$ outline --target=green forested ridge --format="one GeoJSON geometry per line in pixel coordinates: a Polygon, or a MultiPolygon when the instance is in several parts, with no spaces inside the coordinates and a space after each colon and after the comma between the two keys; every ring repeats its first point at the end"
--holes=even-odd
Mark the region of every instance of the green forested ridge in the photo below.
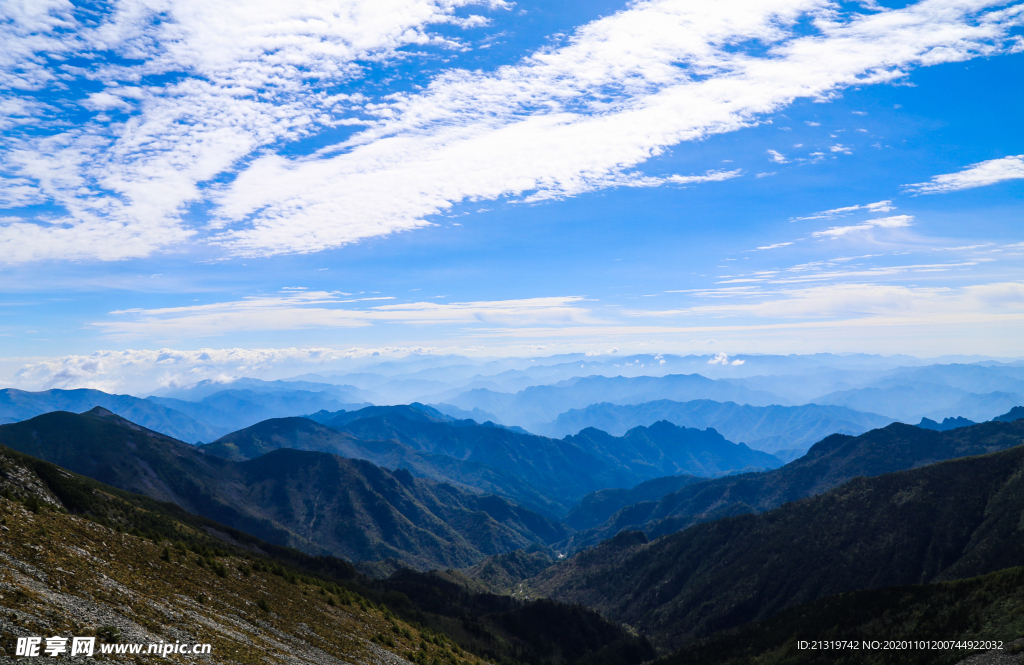
{"type": "Polygon", "coordinates": [[[691,475],[676,475],[652,479],[639,484],[630,489],[605,489],[586,495],[565,517],[564,522],[571,527],[578,530],[593,528],[604,523],[613,515],[626,506],[644,502],[656,501],[667,495],[696,482],[706,481],[708,479],[691,475]]]}
{"type": "MultiPolygon", "coordinates": [[[[643,534],[628,532],[548,569],[528,583],[535,593],[570,602],[579,602],[642,631],[663,645],[672,646],[747,622],[767,617],[787,607],[844,591],[965,578],[1024,563],[1024,446],[988,455],[952,460],[916,469],[869,478],[858,477],[822,495],[798,501],[766,513],[740,515],[698,525],[648,543],[643,534]]],[[[1024,423],[988,423],[974,428],[1000,429],[1008,436],[1024,430],[1024,423]]]]}
{"type": "Polygon", "coordinates": [[[572,551],[592,546],[624,529],[641,529],[653,537],[675,532],[697,523],[731,515],[769,510],[790,501],[818,494],[858,476],[871,476],[926,465],[943,460],[1003,450],[1024,443],[1024,421],[1005,423],[994,421],[943,432],[933,431],[898,423],[854,437],[838,434],[827,437],[812,447],[806,455],[780,468],[768,472],[730,476],[690,485],[655,502],[645,502],[625,507],[599,527],[574,534],[563,546],[572,551]]]}
{"type": "Polygon", "coordinates": [[[353,560],[374,560],[392,557],[418,567],[468,566],[491,554],[564,538],[564,527],[497,497],[470,493],[449,484],[419,479],[404,471],[390,472],[365,461],[346,459],[330,454],[281,449],[251,461],[235,462],[205,454],[199,449],[140,427],[101,409],[84,414],[56,412],[19,423],[0,426],[0,443],[44,459],[117,487],[166,501],[277,544],[297,547],[311,553],[340,555],[353,560]]]}

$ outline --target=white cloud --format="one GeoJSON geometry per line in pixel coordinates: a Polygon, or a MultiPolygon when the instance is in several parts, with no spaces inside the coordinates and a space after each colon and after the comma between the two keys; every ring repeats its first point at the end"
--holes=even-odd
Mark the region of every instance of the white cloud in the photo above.
{"type": "Polygon", "coordinates": [[[124,310],[111,312],[114,319],[91,324],[116,338],[179,339],[216,336],[247,331],[290,330],[321,328],[352,328],[387,322],[411,324],[436,324],[514,326],[592,322],[588,310],[580,306],[585,299],[577,296],[447,303],[435,302],[398,303],[360,306],[355,303],[394,300],[387,296],[352,298],[336,292],[289,290],[278,295],[246,298],[242,300],[173,308],[124,310]]]}
{"type": "Polygon", "coordinates": [[[782,154],[775,150],[769,149],[767,152],[769,156],[770,161],[780,164],[785,164],[789,162],[782,154]]]}
{"type": "Polygon", "coordinates": [[[515,65],[487,73],[451,70],[422,91],[379,100],[326,94],[325,89],[358,73],[356,62],[386,59],[403,45],[445,42],[425,29],[433,23],[480,24],[453,17],[458,0],[360,0],[340,11],[318,2],[212,3],[199,1],[121,0],[98,28],[75,24],[69,3],[55,3],[19,17],[11,51],[23,54],[0,67],[27,85],[40,85],[51,75],[40,56],[55,39],[59,49],[87,54],[108,49],[143,63],[132,67],[99,66],[88,75],[137,87],[130,119],[111,136],[106,125],[91,124],[49,137],[24,137],[3,158],[8,173],[27,182],[16,200],[43,199],[65,207],[67,216],[50,224],[22,223],[0,227],[0,245],[7,262],[47,258],[125,258],[203,237],[237,255],[310,252],[425,225],[430,217],[461,201],[527,195],[537,199],[575,195],[601,187],[651,184],[630,170],[673,145],[745,127],[798,98],[824,99],[843,87],[892,81],[912,68],[1002,53],[1012,27],[1021,22],[1021,7],[995,8],[983,0],[950,5],[942,0],[927,0],[896,10],[840,17],[826,0],[779,0],[728,5],[670,0],[646,0],[579,28],[564,47],[543,49],[515,65]],[[341,124],[359,122],[367,128],[334,150],[303,158],[285,158],[272,148],[341,124]],[[195,202],[215,204],[216,224],[209,230],[182,220],[187,208],[195,202]],[[143,74],[184,73],[163,88],[138,86],[143,74]],[[810,17],[815,34],[798,35],[795,26],[810,17]],[[734,48],[753,41],[768,47],[767,53],[734,48]],[[241,169],[228,184],[216,180],[241,169]]]}
{"type": "Polygon", "coordinates": [[[768,250],[783,247],[789,246],[795,243],[791,242],[784,242],[765,246],[761,246],[756,248],[758,250],[768,250]]]}
{"type": "Polygon", "coordinates": [[[469,0],[353,0],[340,7],[309,0],[290,2],[204,2],[200,0],[118,0],[96,24],[77,22],[70,2],[21,3],[35,8],[0,28],[5,53],[18,53],[18,58],[0,59],[0,78],[24,80],[22,87],[38,87],[53,79],[75,75],[104,81],[109,87],[82,100],[82,105],[99,113],[91,122],[56,122],[57,133],[48,136],[28,135],[8,140],[0,166],[24,183],[16,200],[31,203],[53,202],[67,213],[51,223],[0,226],[0,243],[6,263],[51,258],[94,258],[109,260],[148,255],[157,249],[182,243],[198,233],[181,219],[189,204],[205,200],[217,185],[203,185],[237,167],[240,161],[268,144],[291,141],[356,119],[341,116],[360,106],[362,100],[323,91],[360,73],[356,60],[373,61],[391,57],[397,49],[410,44],[453,43],[427,32],[428,25],[458,22],[453,10],[471,4],[503,5],[499,0],[484,4],[469,0]],[[79,53],[96,64],[91,70],[44,68],[44,53],[79,53]],[[135,111],[123,125],[107,126],[103,111],[135,111]],[[144,76],[171,74],[166,85],[135,86],[144,76]],[[141,65],[110,65],[101,54],[112,51],[141,65]]]}
{"type": "Polygon", "coordinates": [[[326,347],[309,348],[240,348],[183,350],[167,348],[150,350],[101,351],[88,355],[73,355],[27,363],[17,368],[13,377],[18,385],[26,389],[75,388],[90,388],[114,392],[118,391],[149,392],[157,387],[188,386],[203,380],[226,382],[238,377],[264,375],[268,372],[315,371],[317,367],[337,367],[356,361],[380,357],[400,358],[412,354],[464,352],[468,349],[442,349],[426,347],[391,347],[338,349],[326,347]]]}
{"type": "Polygon", "coordinates": [[[913,216],[907,215],[897,215],[888,217],[878,218],[855,225],[832,227],[828,229],[811,233],[812,237],[825,238],[839,238],[853,233],[865,231],[878,228],[889,229],[907,227],[911,225],[913,221],[913,216]]]}
{"type": "Polygon", "coordinates": [[[909,191],[920,194],[942,193],[990,185],[1009,180],[1024,179],[1024,155],[1018,155],[976,163],[960,172],[935,176],[928,182],[905,185],[909,191]]]}
{"type": "Polygon", "coordinates": [[[707,364],[715,365],[714,364],[739,366],[745,364],[745,360],[739,359],[732,360],[731,363],[728,355],[724,353],[718,353],[710,359],[707,364]]]}

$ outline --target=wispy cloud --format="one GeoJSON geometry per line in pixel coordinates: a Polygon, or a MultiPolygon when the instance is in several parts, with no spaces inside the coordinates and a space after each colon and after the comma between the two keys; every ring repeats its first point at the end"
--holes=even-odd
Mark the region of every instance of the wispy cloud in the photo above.
{"type": "Polygon", "coordinates": [[[447,303],[435,302],[402,303],[357,307],[355,303],[394,299],[386,296],[353,298],[332,292],[318,291],[288,291],[277,295],[252,297],[236,301],[172,308],[123,310],[111,312],[114,319],[91,324],[111,336],[120,338],[181,339],[218,336],[245,331],[294,330],[321,328],[352,328],[387,322],[412,324],[487,325],[510,326],[593,322],[590,312],[582,306],[584,298],[578,296],[447,303]]]}
{"type": "Polygon", "coordinates": [[[937,315],[952,315],[959,317],[973,313],[978,315],[1017,314],[1024,312],[1024,282],[1001,282],[957,288],[943,287],[918,287],[860,282],[850,282],[781,289],[747,294],[730,302],[695,306],[683,309],[654,312],[632,311],[630,315],[671,317],[701,315],[747,317],[768,320],[841,318],[846,319],[883,316],[919,317],[921,326],[933,323],[937,315]]]}
{"type": "Polygon", "coordinates": [[[919,194],[928,194],[943,193],[991,185],[1009,180],[1024,179],[1024,155],[1018,155],[976,163],[960,172],[935,176],[929,182],[905,185],[908,191],[919,194]]]}
{"type": "Polygon", "coordinates": [[[836,217],[846,216],[858,211],[864,211],[872,213],[881,213],[888,212],[895,209],[890,199],[873,203],[843,207],[814,213],[808,216],[794,218],[794,221],[822,219],[832,219],[836,217]]]}
{"type": "Polygon", "coordinates": [[[423,226],[458,202],[513,197],[558,198],[616,186],[652,186],[635,168],[674,145],[746,127],[799,98],[824,99],[846,86],[882,83],[903,77],[909,69],[1005,52],[1022,17],[1020,6],[995,8],[984,0],[956,4],[927,0],[895,10],[842,15],[826,0],[778,0],[733,4],[646,0],[579,28],[562,47],[543,49],[517,63],[488,73],[453,70],[440,75],[423,91],[375,99],[332,92],[369,63],[383,62],[407,45],[462,46],[430,32],[429,26],[445,23],[470,29],[484,21],[455,17],[454,10],[471,3],[455,0],[353,1],[343,12],[319,2],[226,4],[190,0],[164,5],[145,0],[121,0],[96,26],[78,20],[74,7],[62,2],[30,4],[10,25],[5,50],[14,55],[0,62],[4,77],[27,88],[58,78],[102,81],[106,89],[80,100],[94,115],[70,128],[65,118],[56,118],[49,133],[29,132],[9,142],[0,164],[17,183],[16,202],[59,205],[67,214],[47,221],[31,218],[0,226],[0,257],[12,262],[52,258],[121,259],[188,242],[208,241],[230,254],[249,256],[310,252],[423,226]],[[301,157],[285,156],[277,148],[346,124],[365,127],[336,148],[301,157]],[[51,66],[43,53],[75,54],[88,58],[111,51],[136,64],[115,66],[101,59],[84,71],[51,66]],[[212,206],[212,220],[196,223],[188,214],[196,203],[212,206]],[[167,84],[139,84],[164,74],[167,84]]]}
{"type": "Polygon", "coordinates": [[[914,217],[909,215],[898,215],[873,219],[854,225],[832,227],[828,229],[811,233],[812,237],[821,238],[838,238],[855,233],[869,231],[875,229],[890,229],[907,227],[912,224],[914,217]]]}

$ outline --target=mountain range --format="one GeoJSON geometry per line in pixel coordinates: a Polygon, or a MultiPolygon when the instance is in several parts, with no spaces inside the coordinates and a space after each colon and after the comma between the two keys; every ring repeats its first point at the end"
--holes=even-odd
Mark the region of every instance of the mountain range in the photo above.
{"type": "Polygon", "coordinates": [[[59,465],[116,487],[164,501],[275,543],[317,554],[331,554],[355,561],[393,558],[419,568],[469,565],[490,554],[565,538],[566,530],[558,524],[496,496],[471,493],[448,484],[413,477],[408,471],[387,471],[368,462],[323,453],[283,449],[241,463],[206,454],[201,449],[141,427],[98,407],[84,414],[53,412],[19,423],[0,426],[0,444],[59,465]]]}
{"type": "MultiPolygon", "coordinates": [[[[943,433],[927,432],[934,439],[915,442],[921,445],[946,446],[947,451],[1016,445],[1008,450],[952,460],[871,478],[857,477],[829,491],[764,513],[738,515],[709,522],[651,541],[641,532],[623,531],[614,538],[551,567],[526,582],[534,593],[568,602],[578,602],[642,631],[662,646],[670,647],[751,621],[763,619],[788,607],[841,592],[966,578],[1024,564],[1024,446],[1024,420],[1010,423],[993,422],[943,433]]],[[[879,432],[902,437],[902,445],[916,444],[894,425],[879,432]]],[[[867,446],[865,456],[880,448],[867,446]]],[[[889,451],[902,447],[895,440],[889,451]]],[[[835,449],[837,440],[824,448],[835,449]]]]}
{"type": "Polygon", "coordinates": [[[221,429],[199,421],[186,414],[148,400],[128,395],[113,395],[97,390],[86,389],[66,390],[55,389],[38,392],[30,392],[14,389],[2,389],[0,393],[0,424],[17,422],[54,411],[84,412],[99,406],[146,427],[185,441],[211,440],[224,433],[221,429]]]}
{"type": "MultiPolygon", "coordinates": [[[[141,425],[187,442],[211,441],[225,434],[269,418],[296,415],[324,409],[359,409],[367,404],[354,400],[353,395],[324,384],[319,391],[288,389],[280,389],[279,382],[240,382],[248,388],[223,389],[223,384],[201,385],[183,393],[192,396],[201,395],[198,401],[152,396],[144,399],[128,395],[116,395],[89,389],[64,390],[58,389],[34,392],[11,389],[0,390],[0,424],[16,422],[54,411],[84,412],[99,406],[141,425]]],[[[314,384],[299,384],[310,388],[314,384]]]]}
{"type": "Polygon", "coordinates": [[[369,407],[356,411],[312,414],[318,423],[300,419],[272,420],[235,432],[203,448],[209,452],[234,459],[249,459],[273,449],[285,447],[329,452],[366,459],[391,468],[405,467],[424,476],[499,494],[554,518],[559,517],[586,494],[603,488],[628,487],[658,476],[681,473],[710,476],[757,468],[774,468],[782,463],[768,454],[731,443],[712,430],[687,429],[662,422],[650,428],[636,428],[622,437],[611,437],[595,430],[558,440],[470,420],[457,420],[421,404],[405,406],[369,407]]]}
{"type": "Polygon", "coordinates": [[[894,419],[841,407],[811,404],[799,406],[755,406],[701,399],[685,402],[666,400],[627,405],[605,403],[591,404],[585,408],[566,411],[538,431],[544,434],[558,437],[576,433],[590,426],[618,436],[635,427],[650,425],[662,419],[683,427],[704,428],[712,427],[730,440],[744,443],[752,448],[776,454],[786,450],[799,455],[816,442],[833,433],[856,435],[890,424],[894,419]]]}
{"type": "Polygon", "coordinates": [[[17,638],[35,635],[94,636],[97,655],[104,649],[125,649],[134,644],[210,644],[212,661],[237,664],[273,661],[316,664],[446,663],[464,665],[521,662],[537,665],[637,665],[655,656],[648,642],[605,620],[592,610],[545,600],[526,602],[485,593],[452,582],[450,576],[405,570],[387,580],[364,577],[348,562],[277,546],[168,504],[114,488],[0,445],[0,574],[5,582],[0,604],[7,651],[17,638]]]}
{"type": "Polygon", "coordinates": [[[767,511],[787,503],[819,494],[859,476],[874,476],[926,465],[952,458],[983,454],[1021,445],[1017,421],[1008,428],[1001,423],[993,422],[942,432],[897,423],[854,437],[838,434],[827,437],[812,447],[805,456],[772,471],[731,476],[691,484],[661,498],[625,506],[601,525],[572,535],[563,547],[574,550],[592,546],[625,530],[643,530],[650,538],[672,533],[701,522],[743,513],[767,511]]]}
{"type": "Polygon", "coordinates": [[[548,423],[567,410],[584,408],[592,404],[604,402],[615,404],[638,404],[654,400],[688,401],[698,399],[707,399],[765,406],[779,402],[779,398],[768,392],[751,389],[725,379],[715,380],[696,374],[680,375],[624,377],[589,376],[562,381],[549,385],[535,385],[514,393],[495,392],[487,389],[477,389],[464,392],[442,401],[462,409],[477,409],[494,414],[504,423],[519,425],[531,431],[540,431],[548,423]]]}

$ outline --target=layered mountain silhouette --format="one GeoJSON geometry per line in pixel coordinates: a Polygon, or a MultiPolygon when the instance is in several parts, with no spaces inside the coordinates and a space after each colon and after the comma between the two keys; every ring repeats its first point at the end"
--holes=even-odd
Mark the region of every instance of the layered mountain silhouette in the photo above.
{"type": "Polygon", "coordinates": [[[443,401],[464,410],[478,409],[496,415],[503,423],[519,425],[531,431],[540,431],[560,414],[571,409],[581,409],[593,404],[604,402],[615,404],[638,404],[655,400],[687,401],[701,399],[766,406],[786,402],[771,393],[753,389],[725,380],[709,379],[698,374],[681,375],[624,377],[591,376],[583,378],[576,378],[545,386],[532,386],[513,394],[482,389],[470,390],[443,401]]]}
{"type": "Polygon", "coordinates": [[[755,406],[702,399],[685,402],[662,400],[631,405],[623,405],[604,402],[566,411],[539,431],[550,436],[562,436],[574,434],[590,426],[618,436],[637,426],[648,426],[663,419],[680,426],[703,429],[711,426],[731,441],[743,442],[752,448],[775,454],[787,450],[802,452],[829,434],[838,433],[856,435],[890,424],[894,419],[871,413],[863,413],[844,407],[816,405],[790,406],[755,406]]]}
{"type": "Polygon", "coordinates": [[[962,417],[947,417],[940,423],[928,418],[924,418],[916,425],[921,428],[939,431],[944,431],[977,424],[973,421],[962,417]]]}
{"type": "Polygon", "coordinates": [[[742,513],[767,511],[789,502],[819,494],[859,476],[872,476],[922,466],[944,460],[1003,450],[1021,444],[1019,429],[994,422],[942,432],[897,423],[854,437],[838,434],[827,437],[812,447],[805,456],[780,468],[767,472],[726,477],[689,485],[656,501],[649,501],[626,506],[600,526],[572,535],[565,546],[575,550],[595,545],[623,530],[638,529],[653,537],[675,532],[697,523],[742,513]]]}
{"type": "Polygon", "coordinates": [[[558,524],[496,496],[472,493],[449,484],[415,478],[406,471],[391,472],[367,462],[324,453],[282,449],[241,463],[206,454],[202,450],[134,424],[99,407],[82,415],[58,411],[18,423],[0,426],[0,444],[46,460],[116,487],[173,503],[193,512],[275,543],[319,554],[331,554],[354,560],[397,559],[417,568],[467,566],[490,554],[563,538],[567,531],[558,524]]]}
{"type": "Polygon", "coordinates": [[[201,447],[205,453],[237,461],[249,460],[272,451],[284,448],[330,453],[353,459],[363,459],[391,469],[405,469],[418,477],[453,483],[459,486],[499,495],[554,519],[563,514],[572,502],[558,499],[557,493],[536,487],[514,473],[479,462],[459,459],[446,455],[423,452],[396,440],[364,440],[304,417],[269,419],[233,433],[201,447]]]}
{"type": "Polygon", "coordinates": [[[209,441],[225,432],[220,428],[200,421],[182,412],[161,404],[128,395],[116,395],[89,389],[62,390],[56,389],[37,392],[31,392],[14,389],[2,389],[0,393],[0,424],[16,422],[54,411],[84,412],[99,406],[148,428],[187,442],[209,441]]]}
{"type": "Polygon", "coordinates": [[[528,583],[535,593],[569,602],[579,602],[640,630],[664,646],[670,647],[754,620],[763,619],[787,607],[847,591],[968,578],[1024,563],[1024,446],[1024,420],[1011,423],[987,423],[940,434],[897,425],[864,435],[888,438],[888,445],[861,446],[864,461],[887,450],[890,455],[902,448],[932,447],[939,454],[1015,444],[1015,448],[980,456],[957,459],[872,478],[857,477],[832,490],[765,513],[740,515],[702,524],[651,542],[642,532],[626,531],[597,547],[547,569],[528,583]],[[933,437],[927,440],[907,437],[906,427],[933,437]]]}
{"type": "Polygon", "coordinates": [[[13,389],[0,390],[0,424],[16,422],[54,411],[84,412],[99,406],[148,428],[187,442],[211,441],[225,434],[269,418],[299,415],[319,410],[357,409],[366,405],[352,399],[352,394],[323,385],[324,390],[316,391],[289,389],[272,390],[282,382],[249,382],[241,383],[256,389],[245,388],[223,389],[206,394],[209,389],[223,384],[200,385],[184,394],[204,395],[197,401],[152,396],[144,399],[127,395],[116,395],[89,389],[64,390],[56,389],[38,392],[30,392],[13,389]]]}
{"type": "Polygon", "coordinates": [[[327,390],[314,391],[293,389],[276,391],[233,388],[218,391],[203,397],[196,402],[167,397],[149,397],[148,400],[186,414],[217,429],[219,436],[270,418],[295,416],[320,410],[358,409],[366,404],[354,401],[351,394],[343,391],[327,390]]]}

